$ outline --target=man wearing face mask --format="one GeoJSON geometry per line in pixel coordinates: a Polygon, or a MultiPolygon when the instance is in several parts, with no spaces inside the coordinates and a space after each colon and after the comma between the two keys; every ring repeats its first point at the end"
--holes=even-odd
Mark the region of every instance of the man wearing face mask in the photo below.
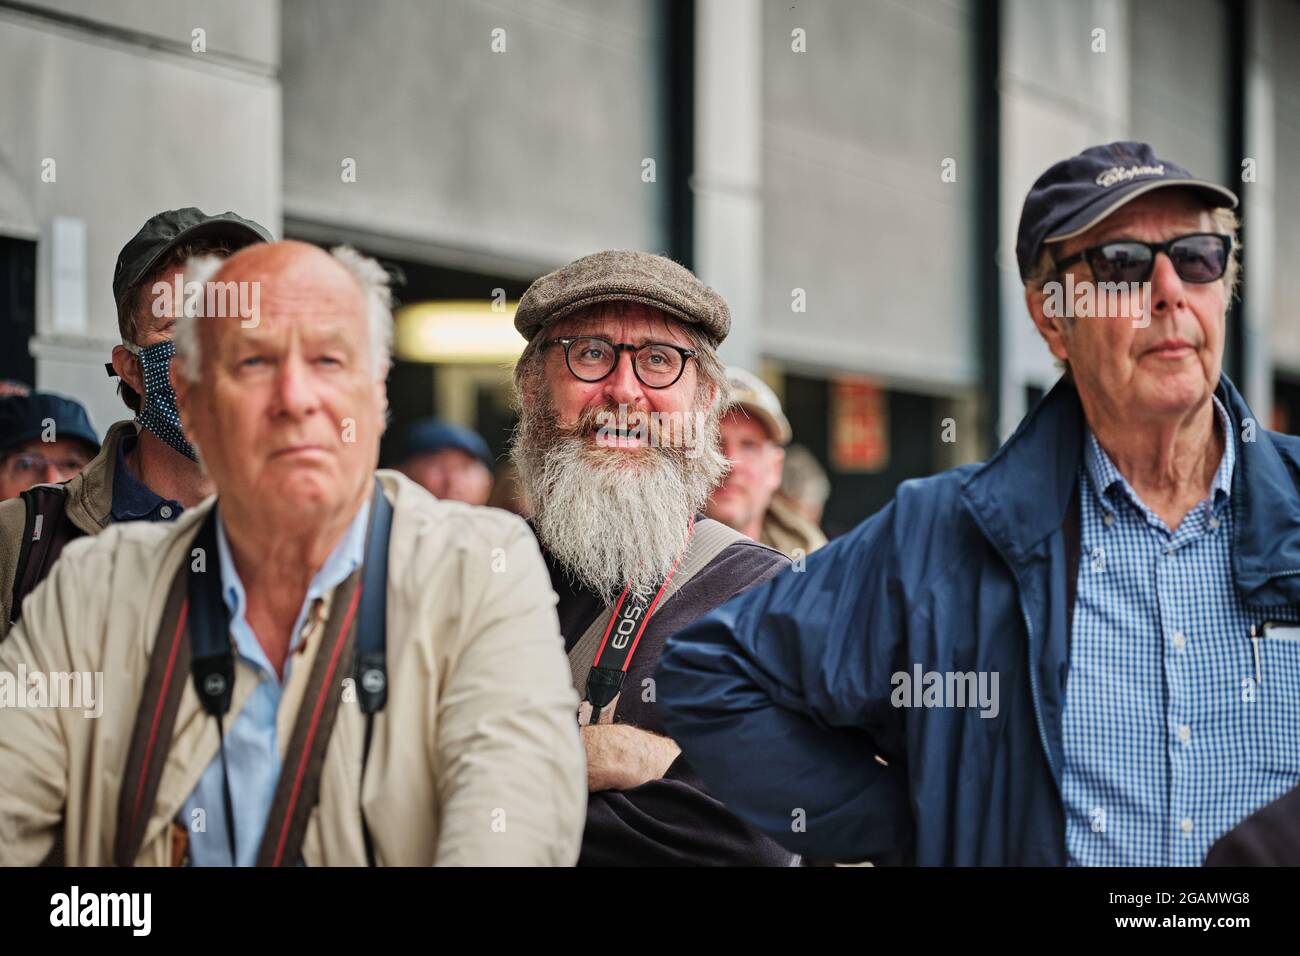
{"type": "Polygon", "coordinates": [[[77,476],[62,486],[37,486],[21,499],[0,503],[0,641],[22,614],[22,600],[46,575],[65,544],[78,536],[97,533],[112,523],[135,520],[170,521],[213,492],[183,432],[169,376],[175,318],[182,302],[176,293],[189,257],[201,255],[229,256],[245,246],[272,240],[262,225],[229,212],[210,215],[189,207],[161,212],[149,219],[119,253],[113,277],[113,292],[122,344],[114,347],[108,375],[121,378],[120,395],[136,417],[111,426],[98,454],[77,476]]]}

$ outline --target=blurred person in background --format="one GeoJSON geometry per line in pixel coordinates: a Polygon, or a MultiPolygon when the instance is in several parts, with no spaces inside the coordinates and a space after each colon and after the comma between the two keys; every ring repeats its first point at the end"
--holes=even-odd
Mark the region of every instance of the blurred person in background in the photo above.
{"type": "Polygon", "coordinates": [[[99,441],[84,407],[72,399],[48,393],[36,392],[0,398],[0,501],[16,498],[24,491],[36,484],[55,484],[71,480],[93,458],[99,448],[99,441]]]}
{"type": "Polygon", "coordinates": [[[1266,431],[1222,369],[1227,312],[1237,280],[1235,194],[1134,142],[1115,142],[1063,159],[1037,178],[1023,205],[1016,250],[1028,315],[1065,374],[989,460],[902,484],[890,505],[810,558],[804,573],[785,573],[684,630],[668,643],[658,674],[665,723],[706,781],[737,811],[793,848],[820,859],[855,860],[893,854],[923,864],[1198,866],[1217,838],[1300,781],[1300,439],[1266,431]],[[806,810],[806,829],[791,833],[792,807],[806,810]]]}
{"type": "Polygon", "coordinates": [[[789,562],[779,554],[698,513],[727,465],[718,448],[718,422],[727,381],[715,350],[730,329],[730,310],[718,294],[672,260],[642,252],[608,251],[581,258],[533,283],[519,302],[514,324],[528,343],[514,371],[520,420],[511,451],[532,509],[533,525],[548,563],[574,686],[583,701],[577,714],[587,758],[589,799],[580,865],[790,865],[798,859],[736,818],[704,788],[660,724],[651,674],[667,636],[732,596],[773,575],[789,562]]]}
{"type": "Polygon", "coordinates": [[[785,449],[785,460],[783,465],[781,483],[775,496],[776,500],[786,505],[815,527],[821,528],[825,505],[831,489],[827,474],[811,451],[802,445],[792,444],[785,449]]]}
{"type": "Polygon", "coordinates": [[[705,510],[708,516],[797,560],[825,544],[826,538],[817,526],[776,496],[782,477],[785,449],[792,436],[791,427],[774,392],[766,383],[748,370],[732,366],[727,371],[731,402],[720,423],[722,450],[731,465],[727,475],[713,491],[705,510]]]}
{"type": "Polygon", "coordinates": [[[150,218],[120,252],[115,266],[112,289],[122,343],[114,347],[108,374],[120,377],[120,395],[136,418],[111,425],[98,455],[65,486],[0,506],[0,641],[22,613],[22,599],[43,578],[67,542],[79,536],[96,534],[112,523],[135,520],[171,521],[212,492],[211,483],[203,473],[182,430],[169,375],[178,303],[172,294],[162,301],[153,289],[158,282],[172,290],[192,255],[228,255],[233,251],[271,238],[264,228],[231,212],[210,216],[193,207],[165,211],[150,218]],[[46,532],[24,551],[24,543],[39,514],[46,532]]]}
{"type": "Polygon", "coordinates": [[[498,464],[487,506],[506,510],[525,518],[529,518],[531,513],[526,492],[520,479],[517,466],[511,460],[507,459],[498,464]]]}
{"type": "Polygon", "coordinates": [[[401,438],[396,469],[422,486],[437,498],[482,506],[487,503],[492,489],[492,459],[486,442],[473,430],[465,426],[430,417],[405,428],[401,438]]]}

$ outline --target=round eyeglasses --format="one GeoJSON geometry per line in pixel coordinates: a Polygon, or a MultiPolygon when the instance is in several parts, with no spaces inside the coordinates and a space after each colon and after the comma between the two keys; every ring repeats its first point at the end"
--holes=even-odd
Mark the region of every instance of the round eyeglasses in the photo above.
{"type": "Polygon", "coordinates": [[[564,348],[566,364],[570,372],[579,380],[590,383],[601,381],[614,371],[621,353],[626,351],[632,354],[632,365],[635,376],[646,387],[657,389],[668,388],[680,379],[688,359],[697,355],[697,350],[664,343],[649,343],[639,346],[625,343],[617,344],[596,336],[558,337],[549,341],[548,345],[559,345],[564,348]]]}

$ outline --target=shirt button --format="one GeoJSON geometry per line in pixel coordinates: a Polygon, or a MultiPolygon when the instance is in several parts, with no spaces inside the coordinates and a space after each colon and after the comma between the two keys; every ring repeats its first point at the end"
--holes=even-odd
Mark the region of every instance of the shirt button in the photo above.
{"type": "Polygon", "coordinates": [[[1172,642],[1175,648],[1180,651],[1184,650],[1187,640],[1185,635],[1180,630],[1172,635],[1172,642]]]}
{"type": "Polygon", "coordinates": [[[160,507],[159,512],[160,516],[164,519],[171,519],[174,510],[168,505],[164,505],[160,507]]]}
{"type": "Polygon", "coordinates": [[[1178,728],[1177,733],[1179,741],[1186,745],[1190,740],[1191,734],[1190,727],[1186,725],[1180,725],[1178,728]]]}
{"type": "Polygon", "coordinates": [[[1209,520],[1208,524],[1210,529],[1213,530],[1217,529],[1219,527],[1220,521],[1217,517],[1212,516],[1209,520]]]}
{"type": "Polygon", "coordinates": [[[1190,817],[1185,817],[1179,822],[1179,827],[1182,832],[1186,834],[1190,834],[1193,828],[1193,823],[1190,817]]]}
{"type": "Polygon", "coordinates": [[[1110,527],[1114,523],[1115,517],[1112,512],[1106,512],[1103,518],[1103,523],[1106,527],[1110,527]]]}

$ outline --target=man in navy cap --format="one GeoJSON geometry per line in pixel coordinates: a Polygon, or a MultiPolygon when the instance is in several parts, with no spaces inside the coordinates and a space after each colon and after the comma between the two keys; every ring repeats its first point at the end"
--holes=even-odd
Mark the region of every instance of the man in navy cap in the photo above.
{"type": "Polygon", "coordinates": [[[1053,166],[1034,184],[1023,207],[1017,253],[1029,314],[1066,374],[990,460],[903,484],[888,507],[808,559],[804,573],[786,572],[678,633],[660,660],[658,684],[665,725],[707,784],[732,808],[788,846],[818,859],[892,859],[926,864],[1197,865],[1220,835],[1300,782],[1300,439],[1266,432],[1222,370],[1225,318],[1235,283],[1236,197],[1137,143],[1119,142],[1086,150],[1053,166]]]}
{"type": "Polygon", "coordinates": [[[83,406],[74,400],[50,393],[36,392],[0,398],[0,501],[15,498],[33,485],[65,482],[75,476],[98,451],[99,441],[83,406]]]}
{"type": "Polygon", "coordinates": [[[21,614],[23,597],[42,580],[68,539],[99,532],[110,524],[130,520],[171,521],[213,492],[182,429],[170,378],[174,328],[180,303],[173,294],[190,258],[200,256],[225,257],[242,248],[272,238],[261,225],[230,212],[211,215],[192,207],[164,211],[150,218],[120,252],[114,271],[112,289],[122,343],[114,347],[107,374],[120,378],[120,396],[136,418],[111,425],[98,455],[72,480],[58,489],[43,489],[26,500],[0,505],[0,641],[21,614]]]}
{"type": "Polygon", "coordinates": [[[492,459],[487,444],[476,432],[465,426],[430,417],[407,427],[401,438],[397,469],[421,485],[437,498],[481,506],[487,503],[492,487],[492,459]]]}

